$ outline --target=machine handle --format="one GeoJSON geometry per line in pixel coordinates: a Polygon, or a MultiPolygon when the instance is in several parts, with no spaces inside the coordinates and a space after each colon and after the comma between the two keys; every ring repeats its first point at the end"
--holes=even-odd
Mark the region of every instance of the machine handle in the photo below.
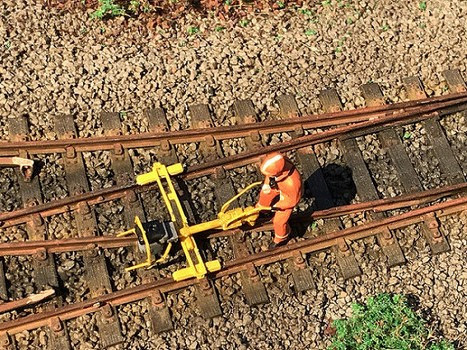
{"type": "Polygon", "coordinates": [[[251,184],[244,189],[242,190],[236,195],[227,201],[222,207],[220,211],[220,213],[225,213],[227,210],[230,204],[245,193],[247,192],[254,187],[255,187],[262,184],[262,182],[256,182],[251,184]]]}

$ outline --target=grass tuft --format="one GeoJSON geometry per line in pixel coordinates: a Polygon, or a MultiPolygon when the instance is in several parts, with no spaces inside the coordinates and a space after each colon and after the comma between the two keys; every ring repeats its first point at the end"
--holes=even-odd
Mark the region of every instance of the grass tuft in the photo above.
{"type": "Polygon", "coordinates": [[[367,299],[366,305],[352,304],[352,316],[348,319],[334,320],[333,325],[336,331],[331,345],[327,350],[381,350],[386,349],[409,350],[454,350],[454,346],[446,341],[435,343],[432,339],[432,334],[425,321],[414,312],[409,306],[406,298],[401,295],[391,295],[383,293],[367,299]]]}

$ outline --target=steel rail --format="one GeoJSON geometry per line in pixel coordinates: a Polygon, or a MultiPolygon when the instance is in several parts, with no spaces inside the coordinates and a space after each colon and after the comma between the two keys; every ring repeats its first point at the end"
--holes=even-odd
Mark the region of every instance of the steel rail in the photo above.
{"type": "MultiPolygon", "coordinates": [[[[411,123],[461,111],[467,108],[467,97],[422,107],[415,111],[404,112],[372,120],[328,130],[315,134],[303,136],[292,140],[223,158],[206,163],[188,167],[180,177],[186,179],[192,179],[211,174],[215,174],[218,168],[223,168],[229,170],[259,161],[261,156],[272,151],[279,151],[283,152],[310,146],[341,137],[351,132],[359,132],[363,133],[367,130],[374,132],[376,127],[383,129],[389,127],[411,123]]],[[[123,197],[131,192],[144,192],[156,188],[154,184],[139,186],[135,184],[130,184],[123,186],[115,186],[64,198],[46,203],[0,214],[0,226],[6,227],[28,221],[36,214],[43,217],[61,213],[75,209],[82,201],[92,205],[123,197]]]]}
{"type": "Polygon", "coordinates": [[[227,170],[243,166],[260,161],[260,157],[265,154],[274,151],[285,152],[313,145],[341,137],[345,137],[346,134],[353,133],[351,134],[359,133],[364,134],[369,130],[374,133],[376,129],[386,128],[411,122],[416,122],[428,119],[439,117],[443,115],[458,112],[467,109],[467,98],[460,99],[421,107],[415,111],[403,112],[371,120],[327,130],[319,133],[304,136],[293,139],[289,141],[263,147],[253,151],[237,154],[209,162],[188,167],[186,171],[179,176],[185,179],[194,179],[206,175],[215,174],[217,168],[222,167],[227,170]]]}
{"type": "MultiPolygon", "coordinates": [[[[322,210],[315,211],[311,213],[303,213],[292,215],[291,222],[305,222],[320,219],[325,219],[368,211],[379,212],[419,205],[434,201],[448,196],[452,196],[467,191],[467,182],[464,183],[423,191],[412,194],[408,194],[395,197],[346,205],[322,210]]],[[[61,253],[73,251],[81,251],[92,250],[98,248],[107,249],[125,247],[135,244],[138,239],[134,236],[118,237],[110,235],[98,237],[83,237],[68,239],[54,240],[20,241],[0,243],[0,256],[15,256],[41,254],[44,250],[48,253],[61,253]]],[[[209,239],[219,237],[223,237],[236,234],[243,231],[240,229],[234,229],[226,231],[212,231],[200,236],[209,239]]],[[[272,225],[269,220],[265,222],[261,222],[250,228],[244,228],[244,231],[252,232],[265,231],[272,229],[272,225]]]]}
{"type": "MultiPolygon", "coordinates": [[[[459,184],[443,187],[394,197],[340,206],[322,210],[318,210],[311,213],[306,212],[294,214],[290,219],[292,224],[295,222],[309,222],[320,219],[326,219],[370,211],[373,212],[382,212],[425,204],[443,198],[460,194],[467,191],[467,182],[459,184]]],[[[202,236],[206,238],[213,238],[230,236],[242,232],[241,228],[217,232],[208,232],[202,236]]],[[[264,222],[258,222],[258,224],[247,229],[248,232],[255,232],[268,231],[273,229],[273,223],[269,220],[264,222]]]]}
{"type": "Polygon", "coordinates": [[[126,247],[137,243],[137,237],[135,236],[118,237],[109,235],[110,236],[102,236],[98,237],[94,236],[74,238],[70,239],[38,240],[34,240],[21,242],[14,242],[0,243],[0,256],[40,255],[45,251],[48,253],[61,253],[75,251],[82,251],[93,250],[98,248],[107,249],[126,247]]]}
{"type": "MultiPolygon", "coordinates": [[[[226,262],[221,270],[210,274],[209,278],[216,279],[243,271],[249,266],[259,266],[269,264],[302,254],[320,251],[336,245],[341,240],[356,240],[371,236],[386,228],[397,229],[424,221],[424,215],[432,213],[441,216],[453,214],[467,209],[467,197],[462,197],[380,220],[338,231],[328,234],[292,243],[282,247],[226,262]]],[[[36,313],[25,317],[21,317],[11,321],[0,323],[0,336],[8,334],[10,335],[48,325],[53,320],[65,321],[71,319],[100,310],[107,305],[116,306],[140,300],[151,296],[156,290],[162,293],[173,291],[200,283],[194,278],[177,282],[170,278],[165,278],[160,280],[96,297],[78,303],[72,304],[50,311],[36,313]]]]}
{"type": "Polygon", "coordinates": [[[311,115],[281,120],[275,120],[231,126],[208,127],[204,128],[162,132],[152,132],[128,135],[104,136],[85,138],[74,138],[53,140],[31,141],[0,141],[0,156],[18,156],[22,150],[30,154],[63,153],[72,148],[74,152],[93,151],[104,150],[135,148],[155,146],[165,143],[175,144],[204,141],[206,137],[212,138],[219,141],[232,138],[245,137],[253,133],[268,134],[293,131],[298,128],[308,129],[333,126],[375,119],[402,110],[414,110],[422,106],[459,99],[467,96],[466,91],[442,96],[433,97],[412,101],[403,102],[380,106],[368,107],[358,109],[328,113],[317,115],[311,115]]]}

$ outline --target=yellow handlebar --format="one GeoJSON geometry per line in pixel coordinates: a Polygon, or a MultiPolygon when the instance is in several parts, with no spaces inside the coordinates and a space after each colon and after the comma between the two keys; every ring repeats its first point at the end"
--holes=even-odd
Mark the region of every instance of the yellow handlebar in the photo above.
{"type": "Polygon", "coordinates": [[[230,204],[245,193],[249,191],[252,188],[262,184],[262,182],[256,182],[251,184],[241,191],[236,195],[226,202],[222,207],[220,211],[220,213],[225,213],[230,204]]]}

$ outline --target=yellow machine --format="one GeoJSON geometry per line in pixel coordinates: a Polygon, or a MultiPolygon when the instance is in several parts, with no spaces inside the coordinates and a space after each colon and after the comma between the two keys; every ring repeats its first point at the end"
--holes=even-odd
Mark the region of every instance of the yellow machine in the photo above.
{"type": "Polygon", "coordinates": [[[139,218],[135,216],[135,227],[118,235],[123,236],[133,233],[137,235],[140,248],[145,252],[147,258],[145,262],[126,268],[132,270],[143,267],[150,268],[156,264],[167,260],[173,243],[180,241],[188,266],[173,273],[173,279],[178,281],[193,277],[202,278],[209,272],[221,270],[221,265],[218,260],[204,261],[192,235],[210,230],[229,230],[247,224],[253,227],[261,211],[270,210],[270,207],[256,207],[238,208],[227,210],[231,203],[246,192],[262,182],[257,182],[250,185],[224,204],[215,220],[190,226],[172,182],[171,175],[182,174],[183,166],[179,163],[168,166],[158,163],[154,163],[152,171],[148,173],[137,176],[137,184],[141,185],[156,182],[169,213],[171,221],[163,222],[141,223],[139,218]],[[154,259],[153,256],[160,256],[159,260],[154,259]]]}

